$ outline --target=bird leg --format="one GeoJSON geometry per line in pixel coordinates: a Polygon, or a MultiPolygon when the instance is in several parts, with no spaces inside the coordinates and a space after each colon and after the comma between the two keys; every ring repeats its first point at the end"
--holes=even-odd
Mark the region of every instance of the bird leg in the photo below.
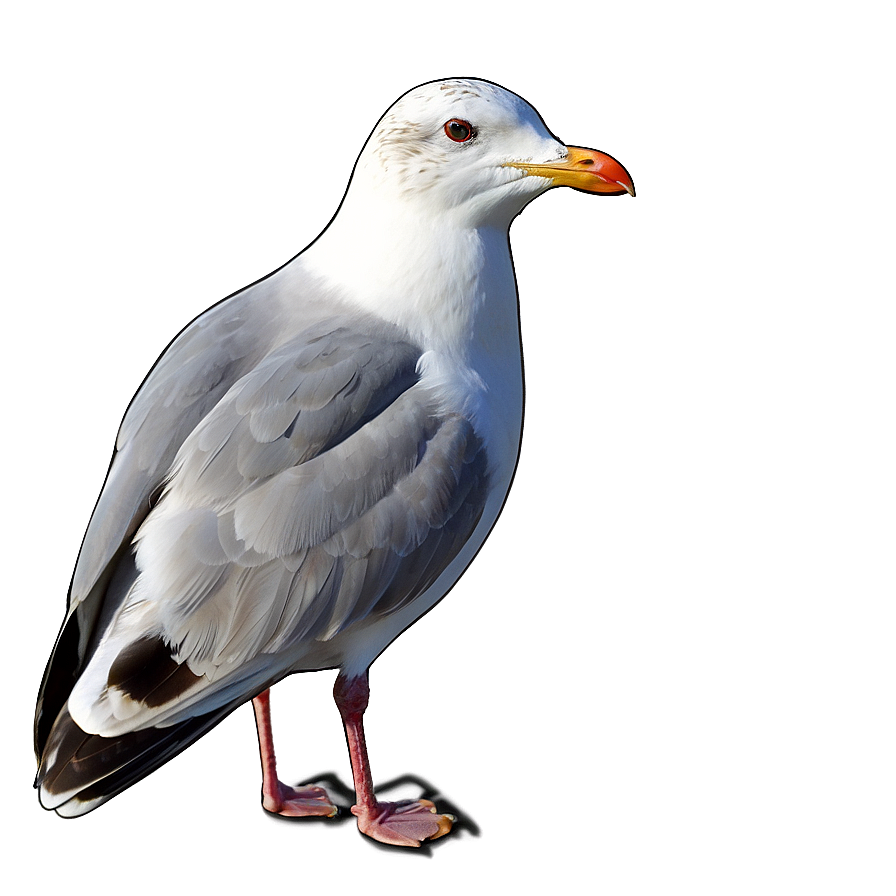
{"type": "Polygon", "coordinates": [[[363,728],[363,715],[369,701],[369,688],[368,671],[359,677],[349,678],[340,673],[334,687],[334,698],[343,720],[352,768],[357,803],[351,810],[358,818],[359,831],[378,841],[393,845],[419,847],[424,840],[438,838],[449,832],[454,819],[450,816],[437,814],[434,804],[428,800],[403,800],[395,802],[376,801],[363,728]]]}
{"type": "Polygon", "coordinates": [[[276,760],[273,742],[270,709],[270,690],[267,689],[252,700],[256,720],[263,777],[262,788],[262,803],[265,810],[271,813],[289,817],[322,816],[331,817],[337,815],[338,809],[331,801],[326,791],[319,786],[309,786],[294,788],[280,782],[276,770],[276,760]]]}

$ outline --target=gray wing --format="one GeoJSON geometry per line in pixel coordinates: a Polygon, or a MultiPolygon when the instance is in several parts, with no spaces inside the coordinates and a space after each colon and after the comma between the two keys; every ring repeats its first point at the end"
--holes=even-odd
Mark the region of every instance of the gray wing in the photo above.
{"type": "Polygon", "coordinates": [[[235,383],[186,438],[176,456],[165,491],[136,536],[138,577],[125,604],[86,670],[74,705],[94,730],[112,734],[159,722],[187,699],[205,701],[259,658],[297,655],[308,641],[326,642],[356,623],[394,613],[425,591],[458,553],[481,517],[489,479],[485,451],[468,418],[445,412],[417,375],[418,348],[401,339],[397,330],[369,318],[335,318],[317,323],[276,350],[235,383]]]}
{"type": "Polygon", "coordinates": [[[119,429],[109,473],[87,529],[73,577],[69,600],[70,612],[89,596],[122,545],[128,541],[148,512],[153,494],[159,489],[184,439],[240,376],[271,346],[273,325],[260,308],[253,307],[259,291],[250,289],[208,310],[185,329],[163,353],[132,400],[119,429]]]}
{"type": "Polygon", "coordinates": [[[182,331],[156,363],[129,406],[121,426],[109,471],[83,541],[69,591],[68,612],[44,674],[38,698],[35,719],[35,749],[40,756],[47,733],[82,669],[92,643],[109,619],[133,576],[133,562],[129,548],[131,538],[145,517],[184,439],[233,384],[270,347],[278,322],[275,314],[263,313],[277,304],[268,300],[268,283],[261,283],[211,308],[182,331]]]}

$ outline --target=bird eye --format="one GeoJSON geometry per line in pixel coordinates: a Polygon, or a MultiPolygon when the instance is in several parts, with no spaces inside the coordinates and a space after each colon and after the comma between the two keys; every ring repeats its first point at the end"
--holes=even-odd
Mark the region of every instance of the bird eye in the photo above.
{"type": "Polygon", "coordinates": [[[452,119],[445,123],[444,128],[446,134],[451,140],[461,143],[466,142],[471,139],[474,134],[473,128],[469,122],[459,119],[452,119]]]}

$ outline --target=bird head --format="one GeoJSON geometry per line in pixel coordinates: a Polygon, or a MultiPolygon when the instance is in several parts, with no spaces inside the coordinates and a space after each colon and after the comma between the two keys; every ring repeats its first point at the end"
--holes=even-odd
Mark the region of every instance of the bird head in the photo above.
{"type": "Polygon", "coordinates": [[[633,182],[625,168],[611,156],[596,150],[564,145],[550,132],[536,110],[518,95],[485,80],[451,79],[423,84],[401,97],[381,118],[361,153],[353,180],[353,190],[377,193],[379,200],[413,205],[414,214],[456,215],[462,224],[475,225],[488,224],[507,226],[530,200],[554,186],[569,186],[588,193],[607,195],[635,194],[633,182]]]}

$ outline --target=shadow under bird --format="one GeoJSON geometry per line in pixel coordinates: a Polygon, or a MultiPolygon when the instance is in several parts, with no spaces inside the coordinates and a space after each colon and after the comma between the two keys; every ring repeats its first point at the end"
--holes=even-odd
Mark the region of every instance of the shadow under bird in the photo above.
{"type": "Polygon", "coordinates": [[[483,80],[453,79],[423,84],[404,95],[385,113],[362,149],[338,213],[311,246],[272,274],[214,306],[187,326],[160,357],[126,411],[107,478],[87,530],[73,576],[65,620],[43,678],[34,722],[40,802],[65,817],[85,814],[153,771],[250,699],[254,702],[262,763],[264,809],[286,816],[333,815],[337,809],[322,787],[287,787],[276,776],[268,689],[290,673],[338,668],[334,693],[347,735],[360,831],[384,843],[413,847],[449,832],[452,821],[427,800],[377,801],[362,729],[370,665],[399,634],[435,605],[457,581],[488,536],[503,506],[518,461],[523,415],[523,380],[517,297],[508,233],[512,220],[534,197],[557,185],[605,195],[635,194],[627,170],[605,153],[559,143],[530,104],[499,86],[483,80]]]}

